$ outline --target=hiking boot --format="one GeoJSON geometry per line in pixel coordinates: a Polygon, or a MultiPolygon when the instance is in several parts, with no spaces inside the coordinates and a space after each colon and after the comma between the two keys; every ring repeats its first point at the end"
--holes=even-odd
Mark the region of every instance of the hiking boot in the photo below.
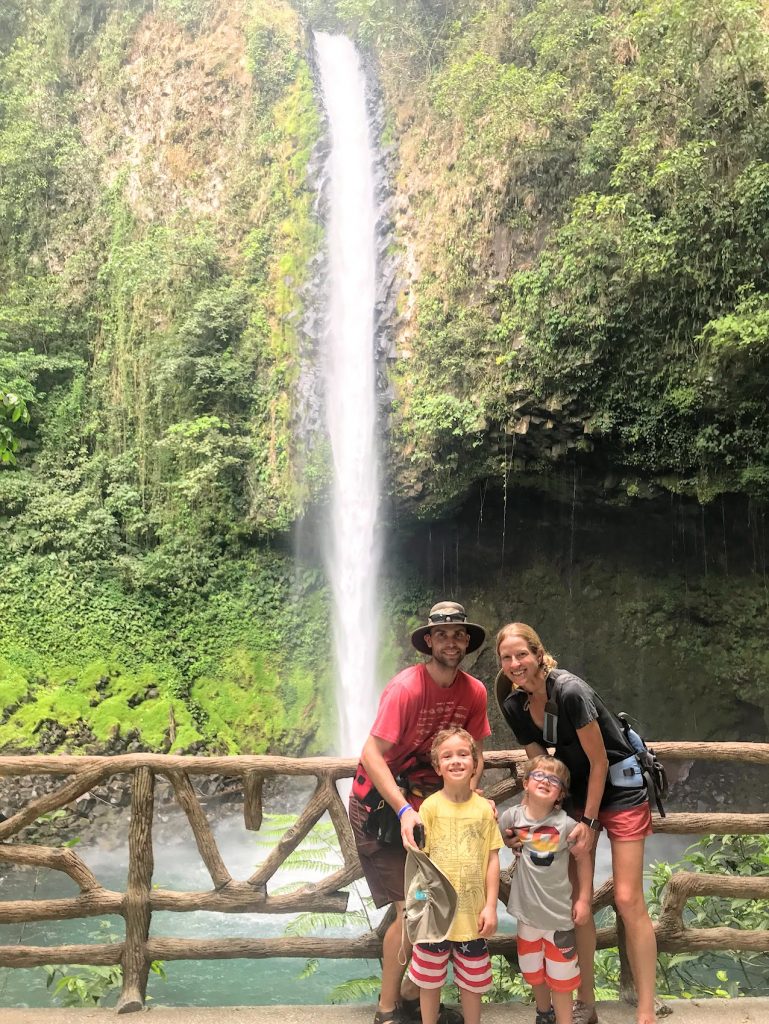
{"type": "Polygon", "coordinates": [[[590,1005],[576,999],[573,1004],[572,1016],[573,1018],[573,1024],[598,1024],[598,1019],[595,1005],[590,1005]]]}
{"type": "MultiPolygon", "coordinates": [[[[419,999],[402,999],[401,1006],[403,1014],[403,1024],[421,1024],[422,1020],[419,999]]],[[[439,1009],[438,1020],[438,1024],[464,1024],[464,1018],[459,1008],[441,1003],[439,1009]]]]}
{"type": "Polygon", "coordinates": [[[551,1006],[548,1010],[544,1011],[536,1009],[535,1024],[556,1024],[556,1017],[554,1008],[551,1006]]]}

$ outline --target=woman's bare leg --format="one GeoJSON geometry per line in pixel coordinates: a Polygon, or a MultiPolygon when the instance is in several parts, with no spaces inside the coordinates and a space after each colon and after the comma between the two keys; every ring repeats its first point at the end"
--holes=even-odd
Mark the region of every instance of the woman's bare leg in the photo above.
{"type": "Polygon", "coordinates": [[[615,903],[624,925],[626,935],[628,956],[638,999],[637,1010],[637,1024],[655,1024],[655,997],[657,954],[656,938],[653,926],[648,914],[643,891],[644,838],[631,841],[612,841],[612,863],[615,903]]]}
{"type": "MultiPolygon", "coordinates": [[[[594,961],[596,949],[596,931],[594,919],[592,915],[584,926],[575,926],[577,953],[580,972],[580,984],[577,994],[577,998],[591,1008],[595,1003],[594,984],[594,961]]],[[[576,891],[576,884],[577,880],[575,858],[569,857],[569,872],[573,891],[576,891]]],[[[592,859],[593,875],[595,870],[595,846],[590,855],[592,859]]]]}

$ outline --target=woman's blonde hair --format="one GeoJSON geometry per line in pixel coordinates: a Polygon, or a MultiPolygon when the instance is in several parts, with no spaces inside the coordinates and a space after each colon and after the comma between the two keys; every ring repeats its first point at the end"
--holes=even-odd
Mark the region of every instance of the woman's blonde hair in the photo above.
{"type": "Polygon", "coordinates": [[[549,653],[545,649],[539,636],[531,626],[517,621],[503,626],[496,635],[496,650],[498,658],[501,643],[507,638],[513,636],[521,636],[531,652],[539,661],[540,665],[548,671],[557,667],[557,660],[549,653]]]}

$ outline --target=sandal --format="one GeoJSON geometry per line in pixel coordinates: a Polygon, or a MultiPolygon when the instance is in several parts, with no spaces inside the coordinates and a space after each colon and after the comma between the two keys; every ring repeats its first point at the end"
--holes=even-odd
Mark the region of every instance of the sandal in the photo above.
{"type": "Polygon", "coordinates": [[[598,1024],[598,1019],[595,1004],[587,1004],[579,1000],[574,1000],[572,1013],[573,1024],[598,1024]]]}
{"type": "Polygon", "coordinates": [[[374,1016],[374,1024],[404,1024],[404,1019],[401,1007],[397,1004],[392,1010],[386,1011],[377,1009],[374,1016]]]}
{"type": "Polygon", "coordinates": [[[542,1011],[538,1009],[536,1011],[535,1024],[556,1024],[556,1017],[554,1008],[551,1006],[548,1010],[542,1011]]]}
{"type": "MultiPolygon", "coordinates": [[[[403,1024],[421,1024],[421,1013],[419,999],[407,999],[403,998],[401,1004],[403,1015],[403,1024]]],[[[458,1008],[441,1003],[439,1007],[438,1024],[464,1024],[464,1018],[461,1012],[458,1008]]]]}

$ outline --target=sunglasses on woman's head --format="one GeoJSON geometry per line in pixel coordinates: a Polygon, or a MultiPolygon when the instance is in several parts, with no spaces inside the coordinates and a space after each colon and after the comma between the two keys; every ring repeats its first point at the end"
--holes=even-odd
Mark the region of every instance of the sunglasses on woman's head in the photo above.
{"type": "Polygon", "coordinates": [[[547,782],[551,785],[560,787],[563,786],[562,780],[557,776],[541,770],[535,770],[530,772],[528,777],[538,782],[547,782]]]}

